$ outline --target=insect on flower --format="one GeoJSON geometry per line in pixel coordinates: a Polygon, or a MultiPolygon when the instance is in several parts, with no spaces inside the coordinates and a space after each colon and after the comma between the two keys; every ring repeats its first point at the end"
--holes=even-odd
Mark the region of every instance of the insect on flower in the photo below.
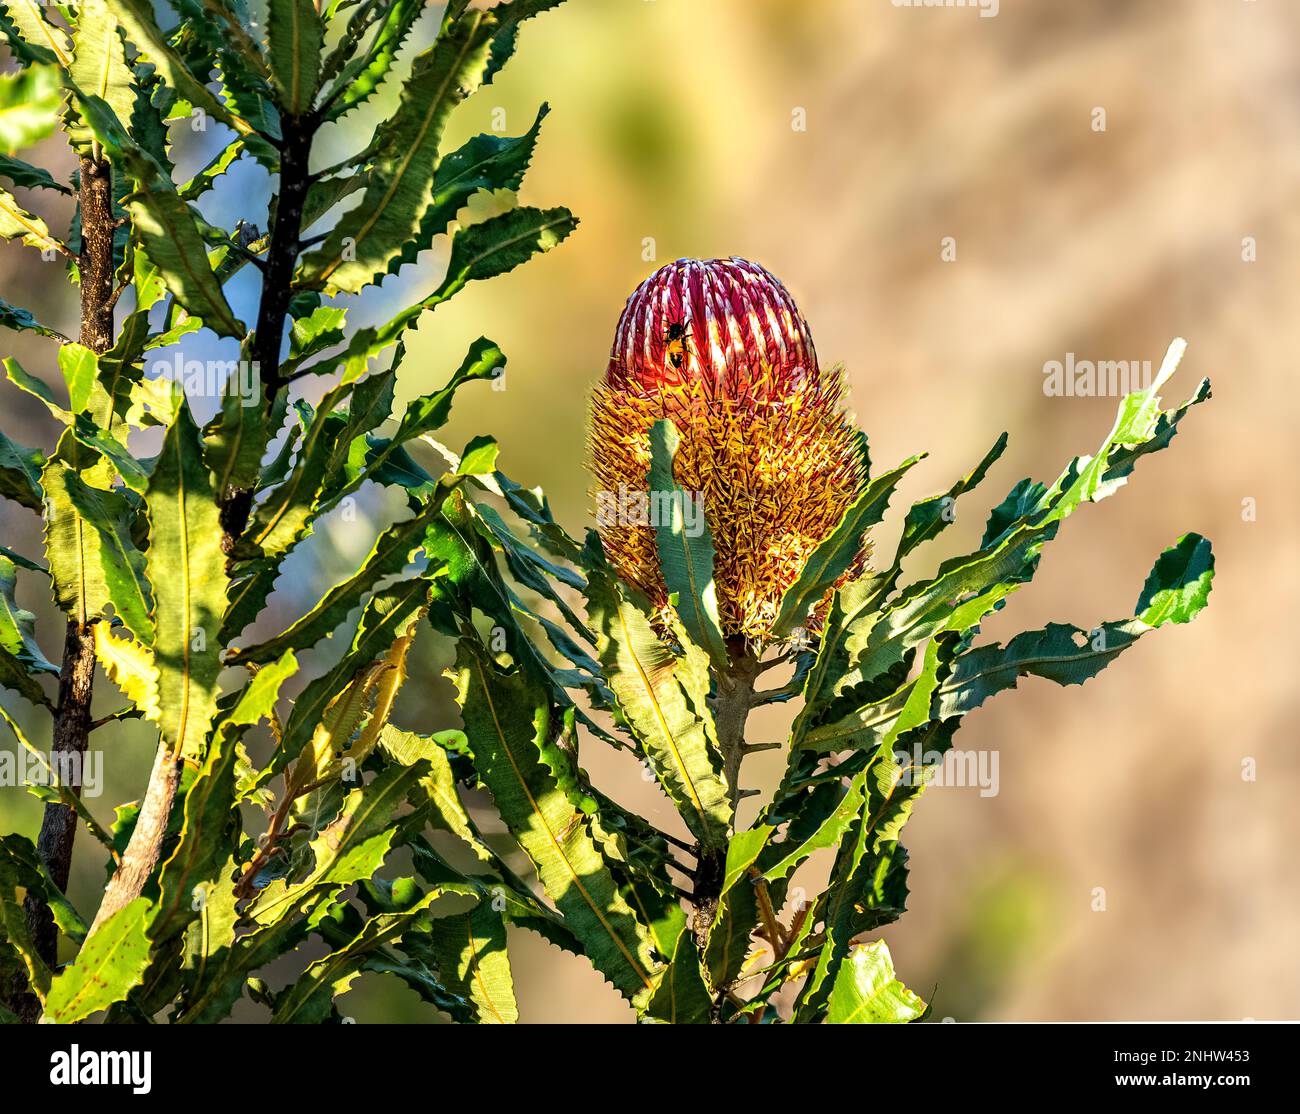
{"type": "Polygon", "coordinates": [[[668,361],[674,369],[680,369],[687,355],[689,334],[685,322],[678,320],[668,321],[665,331],[664,338],[667,344],[667,353],[668,361]]]}

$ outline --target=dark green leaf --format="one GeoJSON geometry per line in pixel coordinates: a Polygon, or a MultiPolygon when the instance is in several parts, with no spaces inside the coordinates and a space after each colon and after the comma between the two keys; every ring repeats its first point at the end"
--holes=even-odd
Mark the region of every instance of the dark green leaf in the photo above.
{"type": "Polygon", "coordinates": [[[457,662],[458,695],[478,774],[491,791],[500,814],[537,869],[540,880],[576,935],[581,939],[594,966],[633,1002],[643,1002],[654,990],[658,973],[647,931],[621,896],[587,829],[582,811],[576,811],[543,758],[543,747],[551,744],[549,703],[544,690],[519,673],[503,674],[483,650],[468,639],[461,639],[457,662]]]}
{"type": "Polygon", "coordinates": [[[11,440],[0,430],[0,495],[11,499],[30,509],[40,512],[43,506],[40,476],[45,457],[39,450],[27,448],[11,440]]]}

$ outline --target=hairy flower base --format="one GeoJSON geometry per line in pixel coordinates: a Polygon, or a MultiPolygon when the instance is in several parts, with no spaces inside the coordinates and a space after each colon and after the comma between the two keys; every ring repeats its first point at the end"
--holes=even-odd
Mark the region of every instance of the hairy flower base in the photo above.
{"type": "MultiPolygon", "coordinates": [[[[742,635],[754,644],[766,640],[786,589],[796,579],[811,552],[833,530],[865,484],[865,464],[859,453],[854,429],[843,412],[844,377],[839,370],[808,379],[779,400],[715,397],[699,380],[645,388],[633,383],[598,387],[592,402],[590,445],[596,492],[647,491],[650,460],[650,428],[656,420],[671,418],[681,439],[674,463],[675,481],[688,492],[702,495],[706,521],[716,549],[714,574],[721,625],[725,636],[742,635]]],[[[654,526],[628,520],[602,524],[601,533],[607,555],[622,579],[643,591],[657,607],[668,605],[657,553],[654,526]]],[[[863,558],[848,575],[860,574],[863,558]]]]}

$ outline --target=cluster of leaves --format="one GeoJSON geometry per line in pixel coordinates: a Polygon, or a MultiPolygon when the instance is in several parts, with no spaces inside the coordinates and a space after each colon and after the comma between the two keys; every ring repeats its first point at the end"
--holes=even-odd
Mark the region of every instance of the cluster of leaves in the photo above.
{"type": "MultiPolygon", "coordinates": [[[[978,485],[1007,445],[1004,433],[970,475],[909,509],[890,565],[836,586],[858,552],[863,531],[881,522],[893,490],[919,457],[874,478],[786,593],[768,661],[746,664],[721,642],[712,592],[713,540],[688,534],[679,516],[657,524],[658,545],[674,608],[666,618],[613,576],[594,533],[582,545],[564,534],[535,495],[529,498],[500,474],[475,476],[471,485],[503,499],[527,527],[527,539],[512,535],[492,508],[466,501],[464,535],[478,559],[451,562],[457,590],[444,629],[459,636],[457,676],[473,782],[485,786],[588,958],[649,1019],[679,1022],[734,1021],[859,1022],[916,1020],[927,1007],[896,980],[885,943],[860,939],[901,916],[907,895],[907,856],[899,834],[966,714],[1027,675],[1075,685],[1095,675],[1150,629],[1189,621],[1206,605],[1214,572],[1210,543],[1188,533],[1159,556],[1138,597],[1134,615],[1085,630],[1059,623],[1021,634],[1004,644],[976,644],[981,622],[1035,575],[1041,550],[1077,506],[1105,498],[1125,484],[1140,456],[1166,447],[1190,407],[1210,397],[1208,380],[1181,407],[1163,410],[1157,393],[1182,358],[1179,340],[1150,389],[1125,398],[1113,429],[1094,455],[1074,458],[1051,486],[1023,479],[993,511],[976,552],[944,561],[933,575],[903,583],[903,561],[954,521],[955,500],[978,485]],[[738,791],[727,754],[738,684],[747,708],[796,699],[802,703],[786,743],[787,765],[778,789],[747,828],[736,827],[738,791]],[[688,847],[621,808],[590,783],[577,760],[581,734],[632,749],[646,763],[696,841],[688,847]],[[820,850],[833,855],[829,883],[817,897],[793,902],[792,878],[820,850]],[[749,682],[766,667],[792,661],[793,677],[781,687],[756,693],[749,682]],[[545,634],[559,665],[550,665],[515,623],[520,614],[545,634]],[[510,634],[495,654],[475,628],[476,611],[510,634]],[[528,609],[511,583],[551,600],[556,620],[528,609]],[[604,733],[574,702],[611,714],[616,732],[604,733]],[[581,622],[566,603],[566,589],[582,592],[586,615],[581,622]],[[804,633],[830,591],[830,608],[813,639],[804,633]]],[[[652,430],[651,490],[671,492],[674,431],[664,422],[652,430]]]]}
{"type": "MultiPolygon", "coordinates": [[[[931,772],[899,756],[947,750],[962,716],[1027,674],[1071,684],[1090,678],[1149,629],[1190,620],[1206,603],[1213,570],[1208,542],[1188,534],[1158,558],[1132,616],[1085,631],[1055,624],[999,644],[977,645],[980,622],[1034,575],[1042,547],[1076,507],[1114,493],[1142,455],[1165,447],[1207,383],[1184,406],[1164,411],[1156,392],[1178,363],[1175,349],[1152,389],[1129,397],[1096,456],[1075,458],[1051,486],[1023,480],[993,512],[978,549],[904,584],[903,561],[952,521],[952,502],[983,480],[1007,439],[949,490],[911,506],[890,565],[838,585],[913,460],[874,479],[787,592],[765,663],[721,639],[712,588],[713,543],[668,520],[657,533],[674,612],[656,613],[612,573],[594,533],[579,541],[558,526],[544,497],[498,471],[496,444],[480,437],[457,457],[433,440],[461,386],[496,375],[505,358],[489,340],[477,341],[445,386],[391,413],[406,330],[469,282],[502,273],[561,240],[575,224],[567,211],[517,207],[466,228],[451,225],[475,192],[519,187],[542,121],[518,137],[481,135],[445,155],[439,149],[450,110],[507,63],[521,21],[559,0],[512,0],[485,11],[449,3],[434,43],[416,55],[396,107],[357,155],[327,170],[308,170],[313,130],[358,108],[387,79],[423,7],[417,0],[271,0],[268,37],[254,35],[239,0],[173,0],[177,22],[164,30],[147,0],[93,0],[53,20],[33,4],[0,3],[0,26],[24,69],[0,85],[0,137],[15,148],[47,134],[60,110],[73,145],[112,166],[121,222],[116,273],[135,300],[109,350],[59,344],[68,401],[9,360],[8,379],[47,405],[65,429],[51,455],[0,439],[0,493],[44,516],[47,562],[0,555],[0,685],[50,709],[40,677],[54,672],[14,594],[18,574],[50,578],[57,604],[94,637],[97,659],[128,700],[121,712],[157,725],[160,764],[181,763],[162,850],[137,894],[88,929],[26,837],[0,839],[0,974],[23,979],[49,1019],[216,1021],[248,1001],[283,1023],[338,1019],[336,1000],[365,972],[389,973],[458,1022],[510,1022],[517,1018],[506,929],[529,929],[589,962],[647,1021],[855,1022],[916,1020],[927,1007],[897,980],[885,944],[861,939],[902,914],[908,873],[899,833],[931,772]],[[282,630],[250,634],[290,556],[364,482],[402,490],[410,512],[382,531],[360,566],[282,630]],[[264,356],[265,397],[250,407],[233,390],[203,429],[180,390],[142,374],[144,354],[204,327],[264,356]],[[434,732],[398,726],[392,712],[420,631],[453,641],[461,728],[434,732]],[[747,828],[736,823],[744,717],[754,706],[799,699],[781,785],[747,828]],[[435,291],[381,324],[352,329],[335,297],[374,287],[450,229],[449,267],[435,291]],[[580,760],[591,744],[636,754],[681,815],[689,840],[660,830],[593,785],[580,760]],[[267,236],[211,226],[193,206],[245,157],[281,176],[267,236]],[[199,112],[229,132],[218,154],[190,181],[176,183],[167,124],[199,112]],[[39,951],[23,912],[22,895],[41,894],[76,956],[61,967],[39,951]],[[829,886],[783,921],[795,875],[820,850],[834,855],[829,886]],[[248,265],[264,274],[256,329],[248,331],[227,298],[228,283],[248,265]],[[485,788],[518,853],[484,839],[464,795],[485,788]],[[311,939],[325,952],[272,987],[265,972],[311,939]],[[328,639],[336,652],[319,676],[299,676],[299,658],[328,639]],[[163,431],[156,458],[134,455],[130,435],[153,426],[163,431]],[[793,678],[775,690],[754,691],[765,667],[793,663],[793,678]],[[304,375],[328,377],[318,405],[290,393],[304,375]],[[426,471],[415,449],[436,446],[447,467],[426,471]],[[799,636],[829,592],[830,607],[813,638],[799,636]]],[[[133,807],[107,832],[65,786],[45,791],[78,813],[108,859],[131,854],[133,807]]],[[[78,256],[3,192],[4,234],[78,256]]],[[[672,487],[675,436],[666,424],[654,430],[651,488],[672,487]]],[[[8,155],[0,171],[17,186],[69,190],[45,172],[8,155]]],[[[5,305],[4,324],[61,340],[24,310],[5,305]]]]}
{"type": "MultiPolygon", "coordinates": [[[[461,470],[419,483],[411,447],[446,422],[457,390],[502,374],[506,358],[490,340],[477,340],[445,385],[393,411],[408,330],[470,283],[502,274],[562,241],[577,224],[569,211],[503,204],[522,185],[546,109],[522,135],[481,134],[448,151],[442,141],[453,109],[498,74],[516,48],[520,24],[560,0],[512,0],[485,11],[452,0],[428,36],[422,0],[272,0],[261,32],[240,0],[177,0],[161,19],[150,0],[90,0],[65,10],[5,0],[0,25],[18,72],[0,78],[0,173],[17,187],[77,195],[80,188],[17,156],[61,125],[80,159],[112,170],[115,292],[128,294],[111,345],[103,351],[66,339],[17,305],[0,304],[4,326],[54,339],[67,395],[7,359],[8,381],[46,405],[63,430],[49,455],[0,434],[0,494],[43,516],[45,560],[0,554],[0,686],[59,718],[40,677],[57,674],[16,599],[19,575],[46,582],[76,628],[92,634],[97,662],[127,700],[109,721],[140,717],[158,728],[159,756],[143,805],[124,806],[107,830],[65,784],[35,791],[76,810],[118,884],[163,767],[179,765],[180,787],[165,809],[162,847],[137,895],[105,917],[83,919],[65,899],[29,838],[6,835],[0,860],[0,976],[34,994],[47,1020],[72,1022],[107,1008],[114,1018],[219,1019],[246,995],[268,1007],[275,1021],[322,1021],[361,970],[390,971],[455,1018],[514,1017],[501,942],[507,917],[560,933],[557,917],[500,863],[471,878],[446,866],[424,834],[453,790],[453,742],[399,731],[389,721],[416,629],[445,588],[453,529],[442,508],[496,452],[490,441],[475,442],[461,470]],[[360,566],[280,631],[254,626],[287,562],[326,517],[366,484],[409,490],[412,512],[381,531],[360,566]],[[238,342],[244,363],[259,363],[262,391],[251,401],[234,373],[212,419],[201,427],[178,384],[144,374],[145,359],[203,329],[238,342]],[[444,237],[449,237],[446,272],[434,291],[377,326],[349,327],[348,304],[444,237]],[[213,226],[197,207],[248,159],[279,177],[266,234],[213,226]],[[362,150],[323,170],[309,163],[315,132],[359,109],[388,81],[401,90],[362,150]],[[315,935],[329,951],[274,994],[254,974],[315,935]],[[60,966],[33,938],[22,895],[46,901],[76,958],[60,966]],[[197,175],[178,181],[173,140],[200,131],[219,148],[197,175]],[[231,283],[251,267],[263,278],[255,328],[239,320],[231,283]],[[379,868],[396,846],[410,847],[420,878],[381,879],[379,868]],[[299,675],[299,656],[333,636],[334,655],[322,676],[299,675]],[[495,216],[461,225],[466,205],[481,192],[495,193],[495,216]],[[327,388],[314,406],[291,386],[309,376],[327,388]],[[145,430],[162,441],[154,457],[138,455],[145,430]],[[257,761],[256,731],[270,732],[270,757],[257,761]]],[[[83,261],[81,206],[66,239],[0,189],[0,233],[67,258],[74,284],[83,261]]],[[[6,724],[33,756],[45,754],[6,710],[6,724]]]]}

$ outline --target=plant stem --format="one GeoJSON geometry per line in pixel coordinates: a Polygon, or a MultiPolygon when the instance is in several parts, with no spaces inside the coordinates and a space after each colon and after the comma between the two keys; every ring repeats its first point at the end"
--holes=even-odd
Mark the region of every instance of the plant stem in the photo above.
{"type": "Polygon", "coordinates": [[[292,281],[300,250],[304,206],[311,182],[309,167],[311,148],[317,126],[315,118],[286,119],[280,164],[280,181],[252,351],[263,378],[264,397],[269,407],[283,384],[280,374],[280,351],[292,294],[292,281]]]}
{"type": "Polygon", "coordinates": [[[180,779],[182,763],[172,755],[170,745],[163,739],[158,749],[138,818],[122,858],[109,883],[90,929],[91,935],[111,916],[140,895],[159,857],[173,802],[180,779]]]}
{"type": "Polygon", "coordinates": [[[87,156],[80,159],[80,194],[82,246],[79,262],[81,289],[81,310],[80,343],[98,354],[108,351],[114,341],[113,308],[114,253],[113,243],[116,226],[113,210],[111,166],[105,161],[94,161],[87,156]]]}
{"type": "MultiPolygon", "coordinates": [[[[713,710],[718,744],[723,758],[724,774],[733,813],[740,797],[739,773],[745,750],[745,727],[748,715],[753,706],[755,683],[761,671],[757,658],[741,645],[732,646],[731,667],[718,674],[713,710]]],[[[692,931],[697,945],[703,952],[711,926],[717,915],[718,904],[725,875],[725,850],[700,848],[694,878],[692,931]]]]}
{"type": "MultiPolygon", "coordinates": [[[[264,404],[269,414],[284,383],[280,375],[280,353],[292,295],[292,280],[301,246],[303,207],[310,184],[309,159],[317,124],[315,117],[284,119],[279,185],[262,283],[257,324],[251,339],[251,354],[263,382],[264,404]]],[[[164,739],[160,744],[142,806],[130,842],[104,896],[92,930],[139,895],[158,862],[180,779],[182,763],[164,739]]],[[[250,489],[234,489],[218,494],[223,550],[230,555],[247,525],[255,493],[250,489]]]]}
{"type": "Polygon", "coordinates": [[[714,710],[718,742],[724,764],[723,772],[733,811],[740,798],[739,775],[741,763],[745,754],[745,728],[748,716],[755,704],[755,684],[763,669],[757,658],[746,652],[738,656],[733,652],[731,668],[719,675],[714,710]]]}
{"type": "MultiPolygon", "coordinates": [[[[252,338],[251,358],[262,379],[265,406],[268,413],[273,408],[277,394],[286,385],[280,374],[280,353],[292,295],[292,280],[302,246],[301,237],[304,206],[311,182],[309,167],[311,147],[319,121],[310,117],[285,120],[280,166],[280,184],[262,279],[262,288],[256,327],[252,338]]],[[[220,515],[223,532],[223,550],[229,555],[246,528],[255,492],[251,489],[239,488],[220,493],[220,515]]]]}
{"type": "MultiPolygon", "coordinates": [[[[83,156],[80,160],[80,204],[82,245],[78,260],[80,275],[80,343],[100,355],[110,349],[113,342],[114,223],[111,166],[105,161],[83,156]]],[[[95,661],[93,640],[83,614],[67,622],[52,736],[52,754],[63,761],[55,767],[77,779],[68,786],[73,793],[80,793],[79,773],[91,728],[91,707],[95,661]]],[[[64,803],[49,802],[45,807],[36,849],[59,890],[67,889],[77,824],[76,813],[64,803]]],[[[25,918],[37,952],[51,966],[57,959],[57,932],[49,906],[40,893],[29,893],[24,902],[25,918]]],[[[19,1013],[24,1020],[35,1021],[40,1007],[29,993],[23,999],[19,1013]]]]}

